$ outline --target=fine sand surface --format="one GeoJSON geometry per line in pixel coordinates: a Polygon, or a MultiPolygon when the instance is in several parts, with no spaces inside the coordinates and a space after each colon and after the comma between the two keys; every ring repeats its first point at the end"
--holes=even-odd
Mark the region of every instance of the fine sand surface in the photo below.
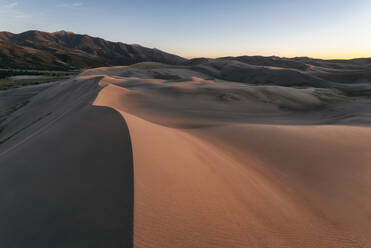
{"type": "MultiPolygon", "coordinates": [[[[234,63],[223,65],[222,72],[213,64],[202,65],[207,72],[187,66],[171,66],[155,63],[142,63],[128,67],[99,68],[86,71],[75,78],[54,86],[33,97],[27,105],[13,113],[1,124],[5,126],[0,136],[0,165],[0,178],[1,202],[7,203],[0,207],[1,219],[7,220],[0,223],[0,246],[26,247],[27,243],[35,247],[119,247],[153,248],[198,247],[311,247],[371,247],[371,155],[370,96],[355,95],[351,85],[326,88],[327,82],[315,87],[311,84],[299,87],[264,85],[225,81],[237,70],[245,76],[243,69],[251,70],[256,67],[234,63]],[[222,75],[221,79],[211,77],[211,72],[222,75]],[[346,93],[340,91],[340,87],[348,89],[346,93]]],[[[258,67],[260,73],[267,73],[267,69],[258,67]]],[[[282,74],[272,74],[272,78],[282,77],[282,74]]],[[[359,91],[359,84],[353,88],[359,91]]]]}
{"type": "Polygon", "coordinates": [[[29,86],[1,91],[0,92],[0,122],[6,119],[8,115],[21,107],[26,105],[29,101],[30,98],[36,95],[42,91],[50,87],[56,83],[50,83],[48,84],[42,84],[29,86]]]}
{"type": "MultiPolygon", "coordinates": [[[[307,123],[347,122],[331,116],[319,97],[315,97],[315,89],[298,89],[274,87],[253,87],[246,89],[237,84],[204,80],[196,77],[172,82],[149,78],[152,71],[130,69],[131,78],[119,78],[128,73],[127,67],[86,72],[87,79],[96,73],[105,76],[100,83],[106,86],[99,94],[93,105],[112,107],[121,113],[128,123],[133,147],[135,196],[134,207],[134,247],[370,247],[371,241],[371,184],[369,175],[371,171],[371,128],[352,125],[301,125],[307,123]],[[243,88],[225,94],[227,89],[243,88]],[[325,111],[315,111],[319,105],[325,111]],[[244,100],[239,100],[243,91],[244,100]],[[280,104],[287,108],[276,108],[280,104]],[[295,111],[285,111],[288,107],[295,111]]],[[[180,70],[177,74],[181,77],[191,72],[180,70]]],[[[167,73],[175,71],[170,69],[163,70],[167,73]]]]}

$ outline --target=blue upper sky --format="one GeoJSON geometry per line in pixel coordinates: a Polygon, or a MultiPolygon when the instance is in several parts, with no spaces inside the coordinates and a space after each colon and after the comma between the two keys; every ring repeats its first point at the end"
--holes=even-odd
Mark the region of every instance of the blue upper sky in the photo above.
{"type": "Polygon", "coordinates": [[[66,30],[101,37],[109,40],[135,43],[150,47],[154,47],[186,57],[208,57],[247,55],[305,56],[331,58],[371,57],[371,0],[181,0],[107,0],[103,1],[91,0],[0,0],[0,29],[17,33],[33,29],[48,31],[66,30]]]}

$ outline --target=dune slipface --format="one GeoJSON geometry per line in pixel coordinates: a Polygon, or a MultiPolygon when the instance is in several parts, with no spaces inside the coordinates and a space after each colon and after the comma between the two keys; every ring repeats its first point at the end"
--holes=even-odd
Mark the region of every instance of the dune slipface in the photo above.
{"type": "Polygon", "coordinates": [[[8,125],[14,124],[13,128],[3,130],[10,137],[3,145],[0,154],[0,247],[132,247],[133,191],[132,153],[128,129],[122,117],[115,111],[109,108],[91,106],[91,96],[97,95],[96,87],[97,81],[92,80],[84,83],[92,89],[85,88],[83,100],[78,101],[78,88],[73,81],[64,83],[59,89],[55,87],[43,92],[37,99],[33,98],[23,111],[32,112],[31,116],[23,116],[22,123],[18,122],[20,117],[8,121],[8,125]],[[57,107],[48,105],[48,96],[54,95],[54,102],[64,97],[64,91],[70,99],[57,107]],[[53,112],[47,115],[41,113],[51,107],[53,112]],[[37,116],[43,116],[43,120],[37,116]]]}

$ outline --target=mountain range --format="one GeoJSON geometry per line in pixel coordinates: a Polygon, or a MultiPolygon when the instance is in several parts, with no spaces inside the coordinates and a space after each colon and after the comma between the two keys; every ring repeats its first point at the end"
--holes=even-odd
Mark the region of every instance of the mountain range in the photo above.
{"type": "Polygon", "coordinates": [[[105,66],[126,65],[147,61],[152,61],[170,64],[179,64],[187,61],[184,58],[155,49],[148,48],[138,45],[130,45],[119,42],[112,42],[99,38],[63,31],[51,33],[38,31],[28,31],[19,34],[15,34],[8,32],[0,32],[0,67],[5,68],[40,69],[58,69],[62,70],[69,69],[80,69],[105,66]]]}

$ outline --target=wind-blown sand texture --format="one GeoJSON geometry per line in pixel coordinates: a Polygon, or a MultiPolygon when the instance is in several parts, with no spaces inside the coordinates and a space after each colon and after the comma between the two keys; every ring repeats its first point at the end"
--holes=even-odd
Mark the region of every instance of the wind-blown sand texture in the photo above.
{"type": "MultiPolygon", "coordinates": [[[[362,96],[353,97],[343,93],[339,88],[306,86],[301,88],[270,85],[255,85],[244,82],[232,82],[214,78],[190,67],[170,66],[154,63],[143,63],[128,67],[99,68],[82,73],[72,82],[54,86],[32,99],[30,104],[15,113],[6,121],[6,128],[0,138],[8,137],[29,119],[27,115],[35,104],[45,102],[41,95],[50,96],[50,106],[43,108],[46,113],[60,105],[67,105],[70,99],[77,103],[76,109],[92,104],[97,108],[108,107],[117,111],[126,121],[130,135],[134,174],[134,227],[133,243],[135,247],[370,247],[371,241],[371,186],[370,175],[371,158],[370,99],[362,96]],[[75,100],[78,94],[87,95],[86,99],[75,100]],[[68,94],[73,88],[74,96],[68,94]]],[[[75,146],[77,151],[85,145],[104,148],[110,151],[111,161],[101,161],[102,165],[111,165],[113,161],[128,165],[128,149],[114,143],[95,141],[85,141],[75,146]],[[113,154],[120,155],[124,157],[113,159],[113,154]]],[[[13,136],[0,147],[0,153],[10,149],[23,140],[26,133],[34,133],[38,128],[34,125],[13,136]]],[[[116,128],[107,125],[124,123],[123,119],[114,121],[97,117],[93,121],[100,121],[101,129],[116,128]]],[[[124,229],[131,218],[121,219],[114,233],[132,234],[124,229]]],[[[123,132],[118,132],[110,139],[127,142],[129,137],[123,132]]],[[[96,130],[85,124],[81,129],[95,136],[96,130]]],[[[15,162],[6,155],[0,155],[1,164],[15,162]]],[[[104,247],[114,247],[118,239],[107,238],[112,241],[104,247]]],[[[110,216],[118,215],[120,205],[116,205],[110,216]]],[[[116,189],[124,190],[124,185],[113,186],[104,191],[116,189]]],[[[80,163],[88,166],[92,161],[87,160],[80,163]]],[[[130,199],[127,193],[122,193],[123,199],[130,199]]],[[[64,118],[77,118],[67,113],[64,118]]],[[[39,136],[48,136],[48,132],[41,132],[39,136]]],[[[29,142],[35,142],[36,147],[37,138],[31,138],[29,142]]],[[[116,202],[108,202],[106,206],[111,206],[116,202]]],[[[109,169],[113,174],[119,169],[109,169]]],[[[39,123],[41,128],[48,124],[39,123]]],[[[122,212],[129,211],[123,207],[122,212]]],[[[75,247],[92,247],[83,245],[75,247]]],[[[61,130],[61,134],[69,134],[61,130]]]]}

